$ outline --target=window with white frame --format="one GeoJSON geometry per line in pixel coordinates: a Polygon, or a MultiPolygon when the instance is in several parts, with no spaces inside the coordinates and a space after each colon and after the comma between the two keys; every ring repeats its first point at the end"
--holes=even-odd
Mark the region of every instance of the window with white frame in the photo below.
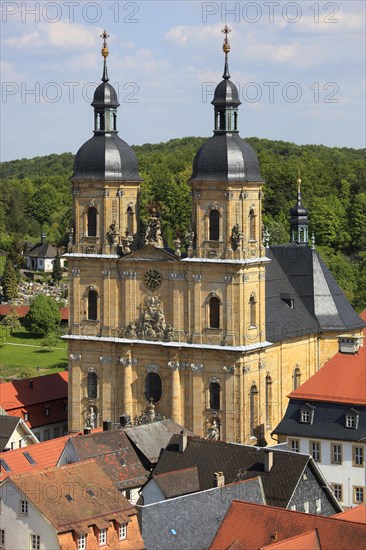
{"type": "Polygon", "coordinates": [[[86,550],[86,535],[79,535],[78,538],[78,550],[86,550]]]}
{"type": "Polygon", "coordinates": [[[40,550],[40,535],[32,534],[31,537],[31,550],[40,550]]]}
{"type": "Polygon", "coordinates": [[[124,523],[119,525],[119,540],[123,540],[127,539],[127,523],[124,523]]]}
{"type": "Polygon", "coordinates": [[[99,532],[99,545],[106,545],[107,543],[107,529],[105,528],[101,528],[99,532]]]}
{"type": "Polygon", "coordinates": [[[301,412],[301,422],[304,423],[310,423],[310,411],[306,409],[302,409],[301,412]]]}
{"type": "Polygon", "coordinates": [[[28,514],[28,501],[26,500],[20,500],[20,513],[26,515],[28,514]]]}
{"type": "Polygon", "coordinates": [[[353,466],[362,467],[363,467],[364,463],[364,448],[362,447],[357,446],[353,446],[352,450],[353,452],[353,458],[352,462],[353,466]]]}
{"type": "Polygon", "coordinates": [[[343,488],[342,484],[332,483],[331,482],[331,487],[336,498],[341,502],[343,501],[343,488]]]}
{"type": "Polygon", "coordinates": [[[365,489],[364,487],[354,486],[354,492],[353,490],[354,498],[354,504],[360,504],[364,503],[364,499],[365,489]]]}
{"type": "Polygon", "coordinates": [[[331,443],[331,462],[334,464],[342,464],[342,445],[338,443],[331,443]]]}
{"type": "Polygon", "coordinates": [[[319,462],[321,461],[321,443],[318,441],[310,441],[309,443],[310,453],[314,461],[319,462]]]}
{"type": "Polygon", "coordinates": [[[310,502],[306,501],[304,503],[304,511],[305,513],[309,513],[309,503],[310,502]]]}
{"type": "Polygon", "coordinates": [[[320,498],[318,498],[318,500],[317,498],[315,502],[316,508],[316,513],[320,513],[322,508],[322,503],[320,498]]]}
{"type": "Polygon", "coordinates": [[[355,428],[355,416],[351,414],[347,414],[349,415],[346,415],[346,427],[349,428],[355,428]]]}
{"type": "Polygon", "coordinates": [[[300,441],[297,439],[290,439],[289,442],[289,446],[292,452],[296,452],[299,453],[300,451],[300,441]]]}
{"type": "Polygon", "coordinates": [[[29,421],[29,413],[25,411],[26,412],[23,412],[24,419],[25,421],[29,421]]]}
{"type": "Polygon", "coordinates": [[[290,509],[294,511],[296,511],[296,504],[292,504],[294,505],[291,505],[290,509]]]}

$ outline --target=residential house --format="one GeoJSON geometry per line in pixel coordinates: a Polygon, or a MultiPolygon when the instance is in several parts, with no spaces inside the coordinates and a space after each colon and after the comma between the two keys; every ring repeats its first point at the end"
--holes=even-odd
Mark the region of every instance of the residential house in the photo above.
{"type": "MultiPolygon", "coordinates": [[[[70,436],[65,436],[38,443],[27,448],[16,449],[0,453],[0,483],[10,475],[12,475],[56,466],[70,436]]],[[[82,434],[72,434],[72,437],[77,437],[82,434]]]]}
{"type": "MultiPolygon", "coordinates": [[[[27,268],[36,271],[49,272],[53,272],[53,263],[56,257],[57,253],[57,248],[53,246],[47,242],[46,234],[41,234],[41,242],[34,245],[28,245],[24,253],[27,263],[27,268]]],[[[61,267],[64,267],[65,259],[61,257],[60,259],[61,267]]]]}
{"type": "Polygon", "coordinates": [[[93,457],[97,463],[115,484],[126,498],[128,498],[132,504],[135,504],[139,498],[139,491],[146,481],[149,473],[141,462],[129,439],[122,428],[102,431],[100,431],[69,438],[57,463],[58,466],[71,463],[83,461],[93,457]]]}
{"type": "Polygon", "coordinates": [[[22,418],[27,426],[31,429],[39,441],[44,441],[64,435],[68,432],[67,417],[68,419],[68,371],[41,376],[28,379],[24,379],[1,383],[0,387],[1,401],[0,406],[10,415],[22,418]]]}
{"type": "MultiPolygon", "coordinates": [[[[147,550],[167,549],[165,550],[200,550],[208,548],[230,504],[233,499],[266,504],[260,476],[252,479],[217,487],[144,506],[138,506],[141,533],[147,550]]],[[[186,483],[186,478],[183,474],[182,477],[175,476],[175,482],[178,486],[186,483]]]]}
{"type": "Polygon", "coordinates": [[[11,450],[28,446],[39,442],[37,438],[26,424],[22,418],[8,415],[8,414],[0,412],[0,452],[11,450]]]}
{"type": "MultiPolygon", "coordinates": [[[[348,336],[339,338],[339,352],[312,377],[289,395],[290,401],[284,417],[274,431],[280,441],[287,441],[289,448],[294,451],[310,454],[332,487],[335,494],[343,506],[347,507],[366,502],[366,346],[361,346],[362,338],[348,336]]],[[[366,311],[361,315],[366,320],[366,311]]]]}
{"type": "Polygon", "coordinates": [[[266,506],[245,502],[233,501],[230,506],[210,546],[210,550],[334,550],[361,549],[365,547],[366,533],[366,522],[359,519],[354,520],[342,514],[329,517],[304,513],[271,506],[266,506]]]}
{"type": "Polygon", "coordinates": [[[114,549],[139,550],[144,548],[137,519],[137,511],[119,491],[106,473],[93,460],[90,460],[54,468],[50,468],[8,477],[1,486],[2,512],[2,539],[7,550],[53,550],[60,549],[64,550],[94,548],[101,546],[114,549]]]}
{"type": "Polygon", "coordinates": [[[186,494],[188,486],[194,491],[203,490],[214,487],[216,483],[216,474],[220,472],[226,484],[257,477],[261,478],[266,502],[270,505],[324,515],[330,515],[342,511],[342,507],[334,496],[311,456],[287,451],[256,447],[190,437],[181,434],[172,438],[171,442],[162,453],[159,460],[152,473],[151,478],[141,491],[144,504],[156,502],[169,497],[164,486],[165,481],[163,475],[169,473],[169,484],[177,476],[182,479],[186,479],[186,483],[181,485],[181,494],[186,494]],[[193,470],[197,468],[198,477],[193,470]]]}

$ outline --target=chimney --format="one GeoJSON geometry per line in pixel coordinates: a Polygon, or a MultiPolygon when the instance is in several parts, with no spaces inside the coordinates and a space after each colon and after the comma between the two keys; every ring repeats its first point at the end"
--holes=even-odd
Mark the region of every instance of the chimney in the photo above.
{"type": "Polygon", "coordinates": [[[131,422],[131,418],[130,416],[126,414],[122,414],[120,417],[120,421],[119,423],[122,428],[124,428],[130,424],[131,422]]]}
{"type": "Polygon", "coordinates": [[[108,420],[104,421],[103,422],[103,431],[107,431],[112,429],[112,422],[108,420]]]}
{"type": "Polygon", "coordinates": [[[215,473],[214,474],[214,487],[223,487],[225,484],[225,477],[223,472],[217,472],[215,473]]]}
{"type": "Polygon", "coordinates": [[[47,238],[45,233],[42,233],[41,238],[41,244],[45,244],[47,242],[47,238]]]}
{"type": "Polygon", "coordinates": [[[264,471],[266,472],[270,472],[273,465],[273,451],[268,449],[264,451],[264,471]]]}
{"type": "Polygon", "coordinates": [[[29,383],[30,390],[31,388],[33,391],[33,380],[30,380],[29,383]]]}
{"type": "Polygon", "coordinates": [[[84,427],[83,432],[84,435],[88,435],[91,434],[91,427],[84,427]]]}
{"type": "Polygon", "coordinates": [[[184,452],[187,446],[187,434],[183,431],[181,431],[179,435],[179,452],[182,453],[184,452]]]}

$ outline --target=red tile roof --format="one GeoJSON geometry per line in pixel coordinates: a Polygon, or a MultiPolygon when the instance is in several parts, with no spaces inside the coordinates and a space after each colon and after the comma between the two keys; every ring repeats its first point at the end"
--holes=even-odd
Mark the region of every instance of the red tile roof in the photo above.
{"type": "MultiPolygon", "coordinates": [[[[341,521],[335,518],[308,514],[275,507],[262,505],[239,501],[233,501],[230,506],[221,524],[211,545],[209,550],[227,550],[234,542],[239,550],[238,544],[242,544],[245,550],[256,550],[284,540],[304,534],[317,529],[321,550],[339,550],[364,548],[366,533],[366,525],[351,521],[341,521]]],[[[298,547],[292,545],[291,549],[298,547]]],[[[306,545],[301,550],[307,549],[306,545]]]]}
{"type": "Polygon", "coordinates": [[[8,414],[13,409],[15,409],[44,402],[48,402],[58,399],[67,399],[68,393],[68,372],[64,371],[58,373],[41,376],[30,379],[23,379],[10,382],[4,382],[0,384],[0,405],[8,414]]]}
{"type": "Polygon", "coordinates": [[[261,548],[260,550],[322,550],[319,541],[317,531],[316,529],[306,533],[297,536],[286,539],[287,540],[272,543],[261,548]]]}
{"type": "MultiPolygon", "coordinates": [[[[0,459],[6,463],[10,470],[6,471],[3,464],[0,465],[0,483],[10,475],[23,473],[28,471],[32,471],[56,466],[62,452],[69,438],[79,436],[83,434],[79,433],[64,436],[43,442],[38,443],[22,448],[0,453],[0,459]],[[25,451],[34,459],[35,464],[30,463],[24,454],[25,451]]],[[[101,430],[101,428],[97,428],[95,431],[101,430]]]]}
{"type": "MultiPolygon", "coordinates": [[[[288,397],[297,399],[312,400],[341,403],[350,403],[356,405],[366,405],[366,341],[365,339],[363,345],[356,354],[347,354],[339,352],[331,359],[314,375],[297,389],[292,392],[288,397]]],[[[366,320],[366,311],[359,315],[366,320]]],[[[366,338],[366,329],[364,329],[364,335],[366,338]]]]}
{"type": "Polygon", "coordinates": [[[88,526],[104,519],[108,521],[115,520],[122,523],[128,522],[131,515],[136,515],[136,510],[120,492],[113,482],[94,460],[90,459],[86,461],[10,476],[8,480],[12,482],[40,511],[56,529],[58,533],[74,530],[88,531],[88,526]]]}
{"type": "Polygon", "coordinates": [[[366,504],[361,504],[357,506],[349,509],[339,514],[332,516],[336,519],[344,520],[366,524],[366,504]]]}
{"type": "MultiPolygon", "coordinates": [[[[8,315],[11,311],[15,311],[20,318],[21,316],[21,318],[25,316],[29,310],[29,306],[15,306],[7,304],[0,304],[0,317],[8,315]]],[[[68,320],[68,307],[65,306],[60,308],[60,310],[61,320],[65,321],[68,320]]]]}

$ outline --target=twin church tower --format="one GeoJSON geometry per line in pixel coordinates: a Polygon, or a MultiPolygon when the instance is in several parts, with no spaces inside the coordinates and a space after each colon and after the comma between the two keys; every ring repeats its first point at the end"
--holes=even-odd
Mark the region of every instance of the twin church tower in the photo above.
{"type": "Polygon", "coordinates": [[[299,190],[298,203],[291,211],[291,243],[265,248],[262,243],[262,181],[257,157],[252,147],[239,136],[239,97],[237,88],[230,80],[228,58],[229,50],[228,29],[225,25],[224,53],[225,59],[223,76],[214,93],[214,135],[204,143],[195,156],[190,184],[192,191],[192,214],[187,250],[182,254],[180,240],[175,240],[175,251],[165,248],[161,233],[159,213],[152,208],[146,231],[140,233],[140,178],[136,156],[130,146],[118,136],[118,100],[116,92],[109,82],[107,67],[107,33],[102,34],[104,63],[102,81],[94,92],[94,135],[79,150],[75,158],[73,177],[73,225],[67,254],[70,280],[69,303],[69,431],[77,432],[87,425],[95,428],[105,421],[138,423],[160,418],[170,418],[199,435],[239,442],[264,444],[270,441],[270,433],[282,416],[287,403],[286,396],[295,385],[306,380],[336,352],[338,334],[361,329],[363,324],[344,297],[314,249],[308,246],[308,221],[299,190]],[[324,284],[321,298],[317,295],[315,271],[324,284]],[[303,291],[295,272],[291,277],[293,269],[300,270],[306,283],[303,291]]]}

